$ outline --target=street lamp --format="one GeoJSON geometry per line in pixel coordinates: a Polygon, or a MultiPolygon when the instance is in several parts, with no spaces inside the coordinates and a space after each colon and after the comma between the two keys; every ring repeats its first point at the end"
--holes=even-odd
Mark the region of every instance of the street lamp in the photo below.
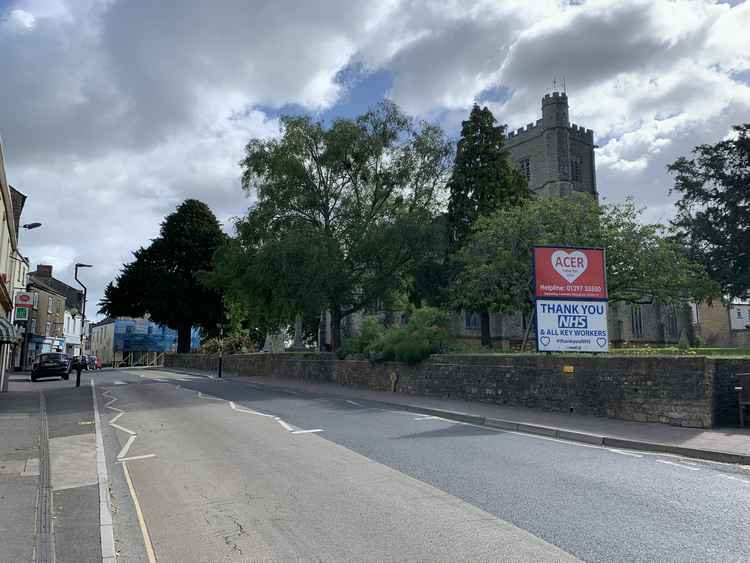
{"type": "Polygon", "coordinates": [[[22,225],[22,229],[23,228],[28,230],[35,229],[42,226],[42,222],[31,222],[33,223],[29,223],[22,225]]]}
{"type": "Polygon", "coordinates": [[[85,350],[84,341],[85,312],[86,306],[87,287],[79,280],[78,275],[78,270],[81,268],[91,268],[93,265],[82,263],[75,263],[75,271],[74,278],[83,289],[82,319],[81,332],[81,351],[80,355],[84,355],[85,350]]]}

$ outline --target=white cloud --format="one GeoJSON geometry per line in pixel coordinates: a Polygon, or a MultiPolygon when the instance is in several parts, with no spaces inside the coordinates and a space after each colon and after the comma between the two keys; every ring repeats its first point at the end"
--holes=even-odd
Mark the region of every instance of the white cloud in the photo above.
{"type": "Polygon", "coordinates": [[[22,245],[35,261],[50,261],[63,276],[72,276],[71,265],[78,259],[96,264],[88,273],[94,301],[130,252],[156,235],[161,217],[188,196],[205,200],[225,223],[249,205],[240,189],[238,161],[249,137],[276,135],[279,123],[267,113],[292,103],[314,113],[337,105],[350,87],[337,81],[342,70],[358,65],[366,71],[386,71],[392,79],[391,97],[411,112],[440,120],[455,132],[474,99],[490,105],[500,121],[518,127],[539,117],[541,96],[551,88],[553,78],[566,79],[573,121],[595,130],[598,142],[598,183],[602,194],[616,200],[630,193],[663,216],[669,211],[667,164],[699,143],[725,138],[732,124],[746,121],[750,104],[750,2],[733,6],[708,0],[590,0],[586,2],[465,0],[389,0],[381,2],[323,2],[227,0],[219,4],[197,0],[16,0],[0,11],[0,74],[0,126],[6,146],[10,182],[29,195],[24,219],[44,221],[44,228],[22,234],[22,245]]]}

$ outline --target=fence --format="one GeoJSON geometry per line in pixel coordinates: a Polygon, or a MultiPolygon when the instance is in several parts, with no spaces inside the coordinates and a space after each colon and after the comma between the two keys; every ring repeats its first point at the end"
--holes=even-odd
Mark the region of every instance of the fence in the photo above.
{"type": "Polygon", "coordinates": [[[165,354],[162,352],[130,352],[123,355],[122,359],[116,362],[116,367],[133,367],[137,366],[144,367],[163,367],[165,354]]]}

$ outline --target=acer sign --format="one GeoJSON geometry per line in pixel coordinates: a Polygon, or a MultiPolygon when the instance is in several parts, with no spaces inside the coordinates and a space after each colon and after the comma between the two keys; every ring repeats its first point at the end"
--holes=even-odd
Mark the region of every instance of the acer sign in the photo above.
{"type": "Polygon", "coordinates": [[[605,260],[604,248],[581,248],[549,247],[534,247],[535,296],[539,299],[556,298],[607,299],[605,260]]]}
{"type": "Polygon", "coordinates": [[[607,297],[605,258],[604,248],[578,248],[546,246],[533,247],[533,256],[537,345],[538,351],[597,352],[608,352],[607,297]]]}

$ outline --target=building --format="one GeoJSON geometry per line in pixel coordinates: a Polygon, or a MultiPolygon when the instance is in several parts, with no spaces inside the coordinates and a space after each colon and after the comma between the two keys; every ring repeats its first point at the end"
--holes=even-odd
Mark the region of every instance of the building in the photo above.
{"type": "MultiPolygon", "coordinates": [[[[147,354],[157,354],[177,350],[177,331],[173,329],[160,325],[146,318],[138,318],[120,317],[106,319],[100,322],[92,324],[90,330],[91,354],[97,356],[104,365],[117,365],[122,362],[135,364],[142,363],[147,354]]],[[[200,345],[200,333],[197,329],[193,329],[191,347],[196,350],[200,345]]]]}
{"type": "Polygon", "coordinates": [[[542,118],[508,134],[506,146],[514,163],[524,176],[531,190],[538,194],[546,196],[565,196],[575,192],[589,193],[597,197],[593,131],[570,123],[568,100],[566,93],[554,92],[543,97],[542,102],[542,118]]]}
{"type": "Polygon", "coordinates": [[[26,338],[25,367],[30,367],[38,356],[43,353],[54,352],[66,352],[66,347],[64,327],[65,321],[65,307],[66,301],[65,296],[61,294],[37,280],[31,278],[27,287],[34,296],[32,308],[29,312],[28,331],[26,338]]]}
{"type": "Polygon", "coordinates": [[[712,304],[703,303],[694,307],[693,311],[696,335],[706,347],[727,347],[750,348],[750,300],[734,300],[728,305],[715,300],[712,304]]]}
{"type": "Polygon", "coordinates": [[[0,198],[3,202],[0,206],[0,278],[0,393],[7,389],[7,377],[6,368],[9,366],[13,348],[18,344],[18,335],[12,321],[14,313],[14,293],[13,289],[14,281],[19,274],[18,270],[19,256],[17,243],[18,237],[18,221],[16,217],[20,217],[20,210],[14,210],[14,196],[6,178],[4,146],[0,137],[0,198]]]}
{"type": "MultiPolygon", "coordinates": [[[[542,117],[536,121],[509,133],[506,146],[513,162],[525,177],[531,190],[542,197],[567,197],[574,193],[586,193],[598,199],[594,151],[596,147],[592,130],[570,123],[568,98],[566,93],[554,92],[542,97],[542,117]]],[[[610,341],[613,346],[636,344],[677,344],[683,331],[693,334],[688,305],[645,302],[641,304],[610,303],[608,318],[610,341]]],[[[493,339],[503,344],[517,343],[523,340],[526,333],[533,342],[536,336],[529,324],[532,320],[519,313],[512,315],[490,314],[490,332],[493,339]]],[[[455,336],[472,340],[480,338],[480,321],[478,313],[465,312],[453,319],[451,330],[455,336]]]]}

